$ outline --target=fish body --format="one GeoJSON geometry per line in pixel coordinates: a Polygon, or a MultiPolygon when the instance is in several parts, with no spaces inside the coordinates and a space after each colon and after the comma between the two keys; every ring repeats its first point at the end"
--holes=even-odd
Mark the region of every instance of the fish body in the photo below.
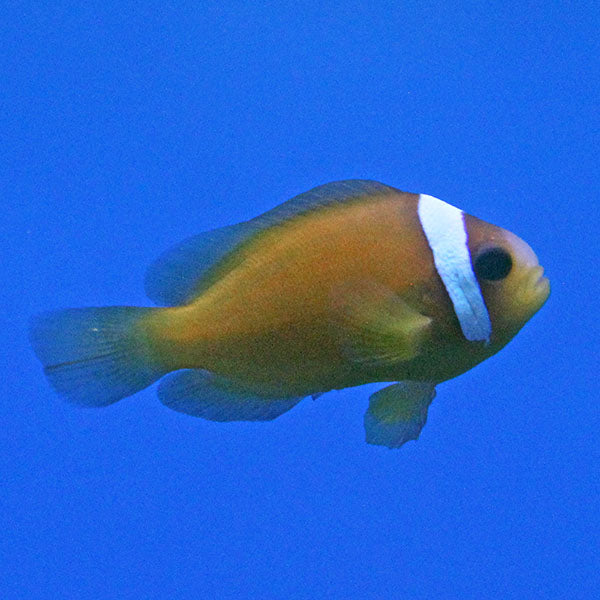
{"type": "Polygon", "coordinates": [[[171,371],[158,388],[161,401],[175,410],[215,420],[267,420],[286,411],[304,397],[371,382],[404,382],[373,395],[365,421],[368,442],[395,447],[418,436],[436,385],[467,370],[501,349],[546,300],[550,288],[536,257],[527,244],[509,232],[468,215],[431,196],[403,192],[376,182],[353,180],[319,186],[250,221],[192,238],[161,257],[148,273],[146,288],[151,298],[167,307],[150,309],[75,309],[41,316],[32,325],[32,341],[52,384],[67,398],[86,405],[105,405],[131,394],[171,371]],[[110,317],[110,310],[121,311],[118,319],[110,317]]]}
{"type": "MultiPolygon", "coordinates": [[[[380,368],[365,368],[345,355],[343,337],[346,333],[342,312],[344,297],[371,283],[404,296],[417,296],[417,289],[428,286],[439,296],[441,290],[427,284],[431,279],[431,265],[421,258],[427,244],[414,225],[416,196],[407,194],[405,198],[389,196],[370,198],[366,201],[325,208],[291,220],[257,235],[228,259],[232,262],[245,265],[225,271],[208,290],[188,305],[171,309],[152,317],[155,327],[150,336],[157,341],[159,361],[164,357],[170,368],[203,368],[239,379],[260,391],[289,395],[302,395],[379,380],[380,368]]],[[[400,363],[398,376],[405,368],[400,363]]]]}

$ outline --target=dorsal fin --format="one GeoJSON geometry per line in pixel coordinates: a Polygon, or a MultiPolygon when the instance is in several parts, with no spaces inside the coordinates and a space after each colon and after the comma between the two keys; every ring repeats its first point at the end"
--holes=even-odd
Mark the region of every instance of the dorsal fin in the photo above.
{"type": "Polygon", "coordinates": [[[165,306],[175,306],[183,304],[189,301],[200,291],[202,279],[211,268],[246,238],[246,229],[250,229],[250,222],[243,222],[199,234],[186,239],[162,254],[148,269],[145,279],[145,290],[148,297],[157,304],[165,306]]]}
{"type": "Polygon", "coordinates": [[[157,304],[171,306],[181,305],[191,301],[205,289],[203,282],[210,282],[209,272],[238,246],[256,233],[277,225],[304,213],[335,204],[355,201],[362,197],[393,194],[399,192],[394,188],[371,180],[344,180],[321,185],[301,194],[248,221],[209,231],[187,239],[164,253],[150,267],[146,275],[145,288],[148,297],[157,304]]]}
{"type": "Polygon", "coordinates": [[[399,193],[397,189],[372,180],[357,180],[344,180],[332,182],[313,188],[286,201],[248,222],[259,224],[261,229],[278,224],[301,214],[309,212],[315,209],[329,206],[334,204],[351,202],[367,196],[380,196],[399,193]]]}

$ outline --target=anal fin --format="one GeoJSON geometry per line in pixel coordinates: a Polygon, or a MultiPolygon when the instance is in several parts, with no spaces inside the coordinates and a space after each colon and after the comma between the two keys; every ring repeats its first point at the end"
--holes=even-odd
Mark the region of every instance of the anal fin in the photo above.
{"type": "Polygon", "coordinates": [[[435,385],[430,382],[418,382],[411,381],[394,384],[384,388],[373,394],[369,400],[369,407],[364,418],[366,441],[371,444],[385,446],[389,448],[398,448],[408,441],[417,439],[427,419],[427,414],[429,406],[435,396],[435,385]]]}
{"type": "Polygon", "coordinates": [[[225,422],[232,421],[266,421],[274,419],[294,407],[302,398],[291,398],[275,399],[258,395],[224,378],[204,370],[189,369],[175,372],[164,378],[159,385],[158,394],[160,401],[167,407],[179,412],[213,421],[225,422]]]}

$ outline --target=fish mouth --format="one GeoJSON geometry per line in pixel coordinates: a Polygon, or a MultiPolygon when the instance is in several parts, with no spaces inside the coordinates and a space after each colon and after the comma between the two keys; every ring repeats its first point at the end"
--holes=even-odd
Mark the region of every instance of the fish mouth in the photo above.
{"type": "Polygon", "coordinates": [[[544,268],[540,266],[536,266],[532,271],[531,279],[532,285],[533,290],[541,295],[545,295],[547,297],[550,291],[550,283],[548,278],[544,276],[544,268]]]}
{"type": "Polygon", "coordinates": [[[540,285],[544,285],[545,283],[549,283],[548,278],[544,276],[544,269],[542,266],[538,266],[533,269],[532,275],[533,285],[536,287],[540,285]]]}

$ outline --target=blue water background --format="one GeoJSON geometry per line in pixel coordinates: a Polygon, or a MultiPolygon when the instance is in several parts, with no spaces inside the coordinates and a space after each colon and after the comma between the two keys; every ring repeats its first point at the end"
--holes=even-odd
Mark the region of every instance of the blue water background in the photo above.
{"type": "Polygon", "coordinates": [[[0,597],[4,599],[361,599],[600,598],[599,525],[598,277],[600,109],[600,13],[593,3],[543,2],[112,2],[13,2],[3,8],[0,111],[1,273],[0,597]],[[553,283],[551,300],[504,351],[467,374],[440,386],[420,439],[396,451],[365,445],[362,418],[374,385],[327,394],[316,401],[308,400],[270,424],[216,424],[177,414],[160,405],[152,388],[106,409],[83,410],[64,403],[49,388],[27,342],[27,318],[49,308],[119,304],[147,305],[142,284],[146,266],[165,248],[199,231],[247,219],[302,191],[333,179],[373,178],[405,190],[432,194],[516,233],[532,244],[553,283]]]}

